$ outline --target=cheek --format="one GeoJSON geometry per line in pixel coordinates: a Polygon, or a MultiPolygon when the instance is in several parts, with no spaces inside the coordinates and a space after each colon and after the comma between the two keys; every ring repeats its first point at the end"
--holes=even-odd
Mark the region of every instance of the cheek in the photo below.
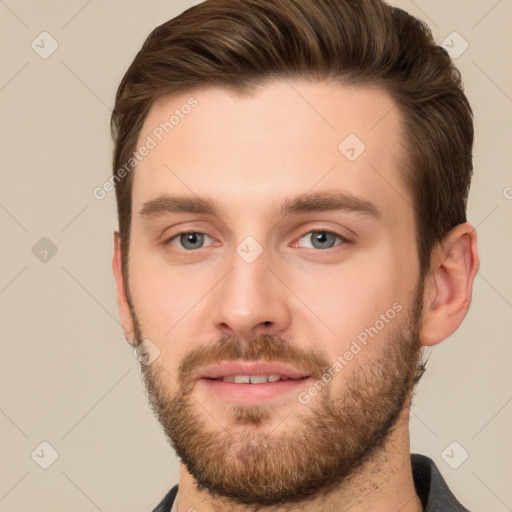
{"type": "Polygon", "coordinates": [[[174,263],[166,251],[151,244],[134,229],[129,261],[129,286],[135,312],[144,338],[149,338],[159,347],[160,355],[156,362],[168,376],[166,383],[169,389],[174,389],[179,364],[193,347],[204,344],[218,334],[211,329],[213,314],[211,299],[208,294],[226,271],[218,260],[192,258],[189,263],[180,258],[180,264],[174,263]]]}
{"type": "Polygon", "coordinates": [[[204,314],[200,320],[202,304],[201,300],[215,284],[218,279],[219,271],[212,262],[203,264],[186,265],[170,265],[163,252],[141,248],[134,242],[130,253],[129,268],[130,279],[129,286],[135,310],[145,336],[161,341],[164,348],[173,339],[186,337],[187,333],[191,326],[204,324],[204,314]]]}
{"type": "Polygon", "coordinates": [[[139,255],[131,261],[130,287],[135,310],[144,338],[149,338],[158,348],[159,352],[158,357],[152,364],[156,365],[165,390],[174,394],[177,390],[178,366],[190,349],[191,342],[197,339],[191,326],[202,325],[197,317],[198,300],[205,292],[201,285],[201,279],[192,279],[182,271],[168,268],[164,269],[152,263],[151,259],[139,255]]]}
{"type": "Polygon", "coordinates": [[[145,331],[161,338],[169,333],[173,326],[191,310],[200,291],[197,282],[192,282],[176,275],[158,271],[149,267],[145,267],[144,271],[139,273],[134,272],[130,279],[130,284],[135,310],[145,331]]]}
{"type": "Polygon", "coordinates": [[[292,288],[305,305],[306,310],[302,314],[307,320],[298,320],[305,331],[315,333],[324,340],[325,346],[330,358],[335,359],[337,355],[348,349],[352,341],[362,333],[362,339],[367,329],[377,326],[380,340],[386,338],[380,334],[389,331],[389,326],[396,324],[395,319],[399,318],[401,312],[405,310],[411,299],[409,292],[414,282],[414,268],[407,267],[407,262],[401,261],[396,253],[388,249],[364,257],[358,258],[346,263],[317,271],[304,272],[291,278],[294,282],[292,288]]]}

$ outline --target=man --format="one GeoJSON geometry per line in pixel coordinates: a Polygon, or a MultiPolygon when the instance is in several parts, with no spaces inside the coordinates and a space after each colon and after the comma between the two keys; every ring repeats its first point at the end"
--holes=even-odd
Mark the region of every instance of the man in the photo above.
{"type": "Polygon", "coordinates": [[[154,511],[402,511],[467,510],[454,498],[431,458],[410,453],[408,419],[414,387],[424,371],[421,348],[442,342],[458,328],[468,311],[478,260],[475,229],[466,222],[466,202],[472,170],[473,117],[457,71],[445,51],[435,44],[427,27],[407,14],[378,0],[207,0],[152,31],[119,86],[111,125],[115,142],[113,182],[116,186],[119,221],[113,264],[117,285],[119,310],[127,339],[136,347],[152,407],[181,462],[179,480],[154,511]]]}

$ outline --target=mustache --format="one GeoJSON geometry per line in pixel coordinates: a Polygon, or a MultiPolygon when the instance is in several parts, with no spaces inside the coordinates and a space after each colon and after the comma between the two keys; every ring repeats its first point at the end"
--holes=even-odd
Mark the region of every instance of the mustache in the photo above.
{"type": "Polygon", "coordinates": [[[240,338],[236,336],[225,336],[215,343],[194,348],[183,358],[178,370],[178,382],[184,391],[190,390],[194,382],[194,377],[199,369],[208,366],[225,361],[258,361],[277,362],[292,365],[311,374],[316,379],[320,379],[330,366],[329,362],[325,354],[314,348],[305,349],[278,335],[268,334],[263,334],[251,339],[240,338]]]}

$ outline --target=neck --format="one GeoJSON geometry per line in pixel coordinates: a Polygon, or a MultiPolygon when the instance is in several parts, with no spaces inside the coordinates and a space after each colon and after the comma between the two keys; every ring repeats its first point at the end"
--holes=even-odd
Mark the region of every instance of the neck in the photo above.
{"type": "Polygon", "coordinates": [[[306,511],[311,512],[362,512],[422,512],[423,508],[415,490],[410,459],[409,418],[409,409],[406,405],[393,431],[388,438],[383,448],[370,459],[364,462],[359,469],[344,480],[341,484],[326,495],[321,495],[300,503],[268,507],[239,505],[220,497],[212,497],[208,492],[199,490],[195,487],[195,480],[182,464],[180,468],[178,502],[178,512],[185,512],[193,509],[202,512],[272,512],[306,511]]]}

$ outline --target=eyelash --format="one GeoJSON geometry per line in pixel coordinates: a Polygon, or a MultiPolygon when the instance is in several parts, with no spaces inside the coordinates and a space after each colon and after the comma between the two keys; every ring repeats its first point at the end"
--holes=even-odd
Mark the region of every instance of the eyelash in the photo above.
{"type": "Polygon", "coordinates": [[[326,249],[317,249],[313,247],[307,249],[311,249],[322,252],[330,249],[334,249],[339,246],[351,243],[351,240],[350,240],[342,234],[332,230],[328,229],[317,228],[306,232],[298,238],[300,241],[303,237],[312,233],[327,233],[333,235],[339,239],[340,239],[342,243],[333,246],[326,249]]]}
{"type": "MultiPolygon", "coordinates": [[[[339,233],[335,231],[327,229],[318,228],[306,232],[300,236],[298,240],[302,239],[306,235],[314,233],[327,233],[333,235],[341,240],[344,243],[330,247],[326,249],[321,249],[311,248],[314,250],[322,252],[343,245],[351,243],[351,240],[339,233]]],[[[205,233],[201,231],[193,230],[184,230],[186,231],[181,231],[175,234],[161,243],[165,246],[171,245],[171,242],[178,238],[182,235],[187,234],[201,234],[206,236],[210,236],[205,233]]],[[[184,252],[192,253],[201,249],[206,247],[201,247],[197,249],[185,249],[180,247],[184,252]]]]}

